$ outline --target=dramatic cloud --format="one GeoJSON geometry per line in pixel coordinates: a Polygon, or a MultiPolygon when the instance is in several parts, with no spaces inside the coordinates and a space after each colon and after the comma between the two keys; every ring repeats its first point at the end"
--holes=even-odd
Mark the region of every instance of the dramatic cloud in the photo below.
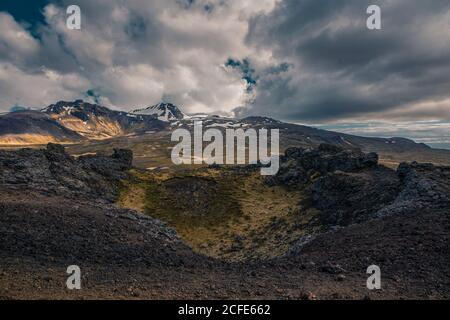
{"type": "MultiPolygon", "coordinates": [[[[240,115],[264,115],[288,121],[307,123],[421,123],[439,123],[436,133],[446,126],[441,124],[450,122],[450,2],[446,0],[413,2],[406,0],[186,0],[115,0],[77,1],[82,13],[82,30],[68,30],[65,10],[72,1],[60,0],[42,5],[37,19],[29,19],[31,9],[21,15],[19,10],[0,9],[0,49],[0,110],[5,111],[15,105],[41,107],[62,99],[84,98],[124,110],[152,104],[165,100],[181,105],[186,112],[219,112],[240,115]],[[382,12],[382,30],[366,29],[367,7],[372,4],[380,5],[382,12]]],[[[365,133],[374,129],[357,125],[353,128],[365,133]]],[[[413,126],[417,134],[424,131],[417,126],[413,126]]],[[[417,137],[410,130],[409,137],[417,137]]]]}
{"type": "Polygon", "coordinates": [[[284,0],[272,11],[251,19],[248,40],[249,44],[261,50],[269,50],[278,61],[288,61],[295,67],[282,76],[261,78],[258,84],[258,91],[253,106],[239,110],[241,114],[262,113],[279,118],[308,122],[334,120],[347,120],[356,118],[375,119],[391,119],[392,114],[398,118],[417,119],[449,119],[450,75],[450,2],[438,0],[418,3],[404,0],[388,1],[343,0],[337,1],[307,0],[284,0]],[[370,30],[366,28],[366,10],[369,4],[379,4],[382,10],[382,30],[370,30]]]}
{"type": "Polygon", "coordinates": [[[43,12],[44,22],[34,28],[33,32],[18,24],[10,14],[3,12],[0,16],[2,31],[0,38],[0,64],[4,70],[15,69],[10,79],[1,77],[0,88],[0,108],[5,111],[13,105],[44,106],[57,100],[85,96],[117,108],[126,109],[153,104],[165,99],[184,106],[186,112],[229,112],[236,107],[245,105],[247,100],[247,84],[240,74],[224,65],[231,55],[240,58],[253,55],[253,50],[246,45],[245,40],[248,30],[248,20],[254,15],[270,11],[275,5],[276,0],[250,1],[231,1],[217,0],[213,1],[163,0],[99,1],[77,0],[82,12],[82,30],[69,30],[66,26],[66,7],[73,2],[66,0],[44,6],[43,12]],[[70,91],[64,81],[53,81],[47,77],[50,71],[59,78],[73,77],[75,83],[70,91]],[[42,86],[53,85],[42,92],[42,86]],[[14,95],[8,92],[14,86],[14,95]]]}

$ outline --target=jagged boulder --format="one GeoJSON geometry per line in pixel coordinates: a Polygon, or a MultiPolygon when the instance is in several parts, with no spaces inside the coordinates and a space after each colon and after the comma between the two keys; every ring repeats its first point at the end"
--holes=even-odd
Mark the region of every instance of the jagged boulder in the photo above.
{"type": "Polygon", "coordinates": [[[115,199],[119,182],[127,176],[126,172],[131,166],[133,156],[130,150],[117,149],[112,156],[88,156],[75,158],[67,154],[63,146],[49,143],[44,150],[28,149],[22,149],[15,151],[0,151],[0,180],[5,187],[20,190],[31,189],[49,195],[62,195],[66,197],[94,197],[111,201],[115,199]]]}
{"type": "Polygon", "coordinates": [[[431,164],[407,163],[401,163],[396,171],[385,167],[378,164],[378,156],[375,152],[366,154],[358,150],[347,150],[335,145],[323,144],[314,149],[289,148],[281,158],[280,169],[277,175],[267,178],[266,182],[270,185],[281,185],[305,190],[306,199],[302,202],[303,207],[313,207],[319,210],[321,223],[324,227],[344,226],[392,214],[400,214],[427,207],[449,208],[450,203],[450,167],[437,167],[431,164]]]}
{"type": "Polygon", "coordinates": [[[70,159],[70,157],[66,152],[64,146],[58,144],[50,143],[49,143],[44,151],[43,151],[45,155],[50,162],[58,162],[65,161],[70,159]]]}
{"type": "Polygon", "coordinates": [[[325,174],[336,171],[353,172],[367,168],[378,167],[378,155],[374,153],[365,154],[359,150],[347,150],[335,145],[325,144],[321,144],[317,149],[290,148],[285,151],[285,155],[280,158],[280,168],[278,173],[274,177],[270,177],[266,180],[269,185],[282,184],[280,185],[295,186],[304,185],[325,174]]]}
{"type": "Polygon", "coordinates": [[[359,172],[344,172],[340,171],[329,173],[317,179],[307,190],[312,198],[313,206],[321,211],[320,218],[323,226],[343,226],[367,220],[375,216],[378,211],[384,207],[394,202],[400,191],[401,185],[400,180],[394,171],[387,168],[379,167],[375,169],[359,172]]]}
{"type": "Polygon", "coordinates": [[[363,167],[375,167],[377,166],[379,161],[379,157],[377,153],[373,152],[370,153],[366,154],[365,154],[362,160],[362,163],[363,167]]]}
{"type": "Polygon", "coordinates": [[[114,149],[114,154],[113,152],[112,158],[118,160],[118,162],[122,164],[125,170],[130,169],[132,165],[133,157],[133,153],[131,150],[127,149],[114,149]]]}
{"type": "Polygon", "coordinates": [[[401,182],[401,191],[392,204],[380,210],[376,213],[377,217],[381,217],[394,214],[401,214],[412,211],[422,210],[426,208],[443,208],[447,211],[450,206],[450,167],[441,167],[430,164],[422,164],[415,162],[410,163],[401,163],[397,170],[397,174],[401,182]]]}
{"type": "Polygon", "coordinates": [[[132,165],[133,155],[131,150],[123,149],[114,149],[113,155],[109,157],[107,156],[101,156],[93,155],[83,156],[79,158],[79,162],[85,167],[102,175],[103,176],[117,180],[123,179],[123,172],[127,170],[131,169],[132,165]]]}

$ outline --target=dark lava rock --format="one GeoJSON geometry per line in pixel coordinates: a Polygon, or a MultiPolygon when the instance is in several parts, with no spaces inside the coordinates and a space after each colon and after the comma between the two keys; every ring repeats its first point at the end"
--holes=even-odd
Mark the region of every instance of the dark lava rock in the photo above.
{"type": "Polygon", "coordinates": [[[343,148],[339,146],[330,144],[320,144],[318,148],[319,151],[324,153],[333,154],[337,154],[343,151],[343,148]]]}
{"type": "Polygon", "coordinates": [[[377,212],[377,216],[381,217],[392,214],[402,214],[414,210],[421,210],[425,208],[443,208],[447,210],[450,208],[450,167],[439,167],[432,164],[420,164],[416,162],[410,163],[401,163],[397,170],[397,174],[401,182],[401,190],[394,202],[390,205],[377,212]]]}
{"type": "Polygon", "coordinates": [[[420,210],[426,207],[437,208],[450,208],[450,167],[437,167],[431,164],[421,164],[415,163],[401,163],[396,172],[388,168],[377,166],[354,172],[348,172],[336,171],[322,176],[311,183],[307,190],[310,192],[314,207],[318,208],[321,212],[321,222],[328,226],[343,226],[393,214],[401,214],[415,210],[420,210]]]}
{"type": "Polygon", "coordinates": [[[322,144],[316,149],[289,148],[285,151],[285,155],[280,158],[280,168],[276,176],[266,178],[266,182],[271,185],[302,186],[314,180],[319,176],[335,171],[352,172],[364,169],[378,166],[378,155],[374,153],[365,154],[358,150],[346,150],[339,146],[327,144],[322,144]]]}
{"type": "Polygon", "coordinates": [[[372,152],[370,153],[365,155],[362,163],[364,167],[374,167],[378,165],[379,158],[377,153],[372,152]]]}
{"type": "Polygon", "coordinates": [[[392,214],[400,214],[413,208],[417,210],[429,206],[443,208],[448,208],[450,199],[450,167],[437,167],[431,164],[407,163],[400,164],[397,171],[388,168],[378,164],[378,156],[375,152],[366,154],[358,150],[346,150],[338,146],[323,144],[315,149],[289,148],[281,158],[280,170],[276,176],[266,178],[267,185],[281,185],[304,190],[307,197],[302,203],[303,207],[313,207],[320,210],[320,223],[325,227],[345,226],[392,214]]]}
{"type": "Polygon", "coordinates": [[[117,187],[121,179],[128,177],[126,171],[130,169],[133,156],[131,150],[115,150],[111,157],[99,156],[89,156],[74,158],[67,154],[63,146],[49,143],[44,150],[26,149],[21,149],[17,151],[0,151],[0,181],[4,188],[23,191],[27,189],[36,191],[46,195],[61,195],[65,197],[78,197],[97,198],[112,202],[117,195],[117,187]]]}
{"type": "Polygon", "coordinates": [[[319,269],[322,271],[322,272],[336,275],[341,274],[346,272],[346,270],[342,268],[339,264],[334,264],[329,262],[325,264],[319,269]]]}
{"type": "Polygon", "coordinates": [[[114,149],[114,154],[113,152],[112,158],[117,160],[121,163],[123,163],[125,170],[131,168],[133,159],[133,153],[131,150],[125,149],[114,149]]]}
{"type": "Polygon", "coordinates": [[[61,261],[65,266],[75,263],[81,266],[92,265],[101,265],[108,266],[112,269],[123,266],[134,267],[139,265],[143,267],[160,266],[187,266],[206,260],[198,256],[180,240],[175,231],[164,223],[152,218],[137,213],[131,210],[118,208],[110,204],[104,203],[99,204],[92,201],[79,201],[57,196],[46,196],[37,194],[29,198],[21,193],[10,193],[11,196],[0,199],[0,235],[2,239],[0,246],[0,261],[6,257],[28,257],[40,262],[46,262],[49,256],[55,261],[61,261]]]}
{"type": "Polygon", "coordinates": [[[44,153],[47,158],[50,162],[59,162],[67,160],[71,157],[65,152],[65,150],[64,146],[57,144],[49,143],[44,151],[44,153]]]}
{"type": "Polygon", "coordinates": [[[367,220],[375,215],[377,211],[393,202],[396,198],[400,191],[400,181],[394,171],[389,169],[380,167],[376,169],[355,173],[336,172],[328,174],[316,180],[309,189],[315,207],[321,210],[321,223],[328,226],[346,225],[367,220]]]}

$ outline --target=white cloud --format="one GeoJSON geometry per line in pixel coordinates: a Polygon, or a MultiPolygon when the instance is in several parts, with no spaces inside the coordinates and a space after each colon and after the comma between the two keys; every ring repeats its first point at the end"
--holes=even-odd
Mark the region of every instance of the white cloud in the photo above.
{"type": "Polygon", "coordinates": [[[9,66],[7,70],[15,80],[16,84],[3,83],[1,87],[1,108],[8,109],[11,103],[45,106],[60,99],[82,97],[87,90],[92,89],[102,97],[102,101],[118,108],[125,109],[153,104],[164,98],[183,106],[186,112],[229,112],[246,102],[246,83],[240,74],[227,70],[222,66],[229,57],[243,58],[251,55],[259,66],[268,62],[268,54],[263,55],[247,45],[248,21],[253,15],[273,9],[277,0],[254,1],[250,0],[213,1],[157,0],[153,1],[131,0],[125,3],[119,0],[97,1],[80,0],[77,4],[81,7],[82,21],[82,30],[70,30],[66,28],[65,8],[71,1],[64,1],[58,6],[53,4],[47,5],[43,11],[46,24],[39,27],[40,41],[34,38],[7,14],[0,15],[0,26],[6,24],[21,34],[21,38],[2,33],[0,40],[0,62],[9,66]],[[60,78],[75,77],[77,85],[71,87],[62,80],[53,80],[51,74],[60,78]],[[22,57],[22,61],[14,60],[7,52],[13,51],[22,57]],[[11,87],[15,87],[12,92],[6,90],[11,87]],[[30,86],[40,90],[30,90],[30,86]],[[43,88],[50,84],[52,88],[43,88]]]}
{"type": "Polygon", "coordinates": [[[0,108],[5,111],[15,104],[37,108],[47,105],[49,101],[56,101],[61,99],[65,99],[69,100],[79,98],[77,92],[79,92],[88,85],[88,81],[77,74],[72,73],[68,74],[61,74],[53,70],[43,68],[40,72],[31,74],[23,71],[11,64],[5,63],[0,63],[0,100],[0,108]]]}
{"type": "Polygon", "coordinates": [[[4,12],[0,12],[0,58],[7,59],[16,63],[23,63],[25,59],[31,58],[36,53],[39,48],[38,42],[20,25],[16,22],[12,16],[4,12]]]}

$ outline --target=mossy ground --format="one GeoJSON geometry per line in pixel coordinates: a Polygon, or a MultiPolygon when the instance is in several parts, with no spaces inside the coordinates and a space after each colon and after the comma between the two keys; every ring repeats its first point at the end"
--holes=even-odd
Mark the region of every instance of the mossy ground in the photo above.
{"type": "Polygon", "coordinates": [[[313,209],[303,209],[300,204],[303,197],[301,191],[286,190],[282,187],[268,187],[258,171],[243,173],[232,168],[209,169],[204,167],[179,171],[166,171],[162,172],[135,170],[131,172],[133,178],[123,183],[118,202],[120,206],[134,209],[166,222],[177,230],[180,236],[197,252],[210,256],[233,261],[268,259],[283,255],[298,238],[319,228],[317,224],[318,213],[313,209]]]}

